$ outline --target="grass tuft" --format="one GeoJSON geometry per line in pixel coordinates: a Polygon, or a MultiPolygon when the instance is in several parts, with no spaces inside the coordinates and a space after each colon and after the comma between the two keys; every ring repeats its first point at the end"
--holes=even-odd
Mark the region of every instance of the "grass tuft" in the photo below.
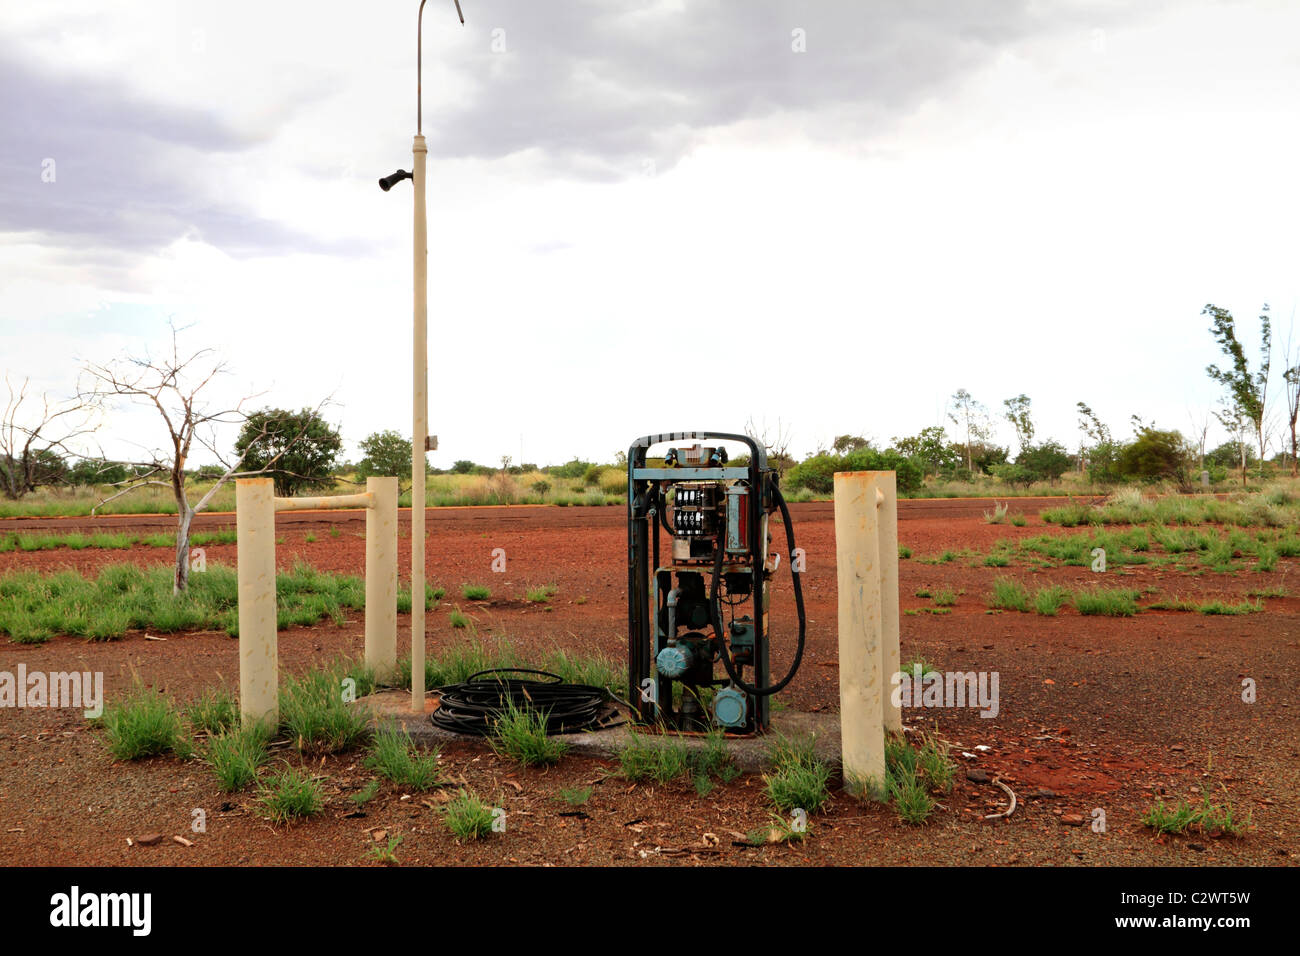
{"type": "Polygon", "coordinates": [[[381,776],[408,789],[419,791],[426,791],[438,786],[441,781],[441,771],[438,764],[439,753],[436,749],[427,754],[417,752],[409,733],[390,726],[382,727],[373,737],[370,755],[365,759],[365,766],[375,771],[381,776]]]}
{"type": "Polygon", "coordinates": [[[230,793],[244,789],[257,779],[257,771],[268,759],[267,745],[272,734],[265,724],[253,723],[249,727],[241,729],[228,728],[213,735],[208,744],[205,758],[217,776],[221,790],[230,793]]]}
{"type": "Polygon", "coordinates": [[[491,745],[496,753],[509,758],[524,767],[552,765],[559,762],[570,749],[567,742],[547,734],[547,719],[545,714],[529,708],[520,708],[511,700],[496,722],[491,739],[491,745]]]}
{"type": "Polygon", "coordinates": [[[122,701],[107,708],[101,719],[106,735],[106,744],[114,758],[120,760],[132,760],[169,753],[188,758],[192,751],[189,741],[183,731],[181,717],[170,699],[156,689],[148,688],[137,682],[130,694],[122,701]]]}
{"type": "Polygon", "coordinates": [[[443,807],[444,823],[459,840],[480,839],[493,833],[494,809],[475,796],[462,789],[457,796],[443,807]]]}
{"type": "Polygon", "coordinates": [[[323,805],[323,797],[318,783],[303,771],[286,766],[284,770],[273,775],[260,790],[258,802],[264,809],[268,818],[277,823],[287,823],[293,820],[309,817],[319,812],[323,805]]]}

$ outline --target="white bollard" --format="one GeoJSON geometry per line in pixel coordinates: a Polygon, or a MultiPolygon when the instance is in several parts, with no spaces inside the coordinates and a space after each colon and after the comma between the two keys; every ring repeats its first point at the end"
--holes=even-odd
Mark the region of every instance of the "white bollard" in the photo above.
{"type": "Polygon", "coordinates": [[[366,486],[372,501],[366,512],[366,556],[365,661],[380,680],[389,680],[396,669],[396,636],[398,479],[394,477],[369,477],[366,486]]]}
{"type": "Polygon", "coordinates": [[[426,445],[428,438],[427,371],[427,225],[425,180],[427,149],[425,138],[417,133],[413,146],[414,235],[413,346],[413,405],[411,555],[411,710],[423,714],[425,703],[425,533],[426,445]]]}
{"type": "Polygon", "coordinates": [[[237,562],[241,717],[244,725],[263,720],[278,723],[278,664],[275,541],[275,510],[273,481],[270,477],[236,480],[237,562]]]}
{"type": "Polygon", "coordinates": [[[838,589],[838,625],[842,762],[846,788],[852,793],[883,797],[886,774],[884,747],[885,658],[883,633],[881,537],[879,531],[878,472],[850,472],[834,474],[834,507],[838,589]]]}
{"type": "Polygon", "coordinates": [[[883,670],[885,689],[883,697],[885,733],[902,733],[901,705],[894,705],[891,679],[901,668],[900,645],[899,575],[896,472],[874,472],[876,488],[884,497],[880,500],[878,514],[878,550],[881,572],[882,605],[881,610],[883,653],[883,670]]]}

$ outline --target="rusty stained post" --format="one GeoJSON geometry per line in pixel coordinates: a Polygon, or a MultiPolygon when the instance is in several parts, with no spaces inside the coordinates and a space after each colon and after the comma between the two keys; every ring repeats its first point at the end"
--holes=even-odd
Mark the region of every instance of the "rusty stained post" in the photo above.
{"type": "Polygon", "coordinates": [[[398,478],[394,477],[369,477],[367,481],[367,492],[373,499],[366,515],[366,557],[365,578],[366,596],[365,619],[365,662],[381,681],[391,679],[396,669],[396,639],[398,478]]]}
{"type": "Polygon", "coordinates": [[[427,378],[427,285],[426,146],[424,136],[417,134],[413,144],[414,233],[413,395],[411,537],[411,710],[417,713],[423,713],[425,692],[425,555],[426,450],[428,431],[427,378]]]}
{"type": "Polygon", "coordinates": [[[900,649],[899,571],[898,544],[896,471],[875,472],[877,492],[880,496],[877,527],[882,596],[881,615],[883,651],[884,701],[884,729],[886,733],[902,734],[901,704],[895,704],[890,681],[901,670],[900,649]]]}
{"type": "Polygon", "coordinates": [[[275,504],[272,478],[236,479],[238,608],[241,718],[244,726],[261,721],[278,722],[278,665],[275,546],[275,504]]]}
{"type": "Polygon", "coordinates": [[[834,511],[838,586],[838,626],[842,760],[846,788],[854,794],[885,798],[886,769],[884,748],[886,685],[882,537],[879,526],[886,496],[882,488],[884,472],[853,472],[834,474],[834,511]]]}

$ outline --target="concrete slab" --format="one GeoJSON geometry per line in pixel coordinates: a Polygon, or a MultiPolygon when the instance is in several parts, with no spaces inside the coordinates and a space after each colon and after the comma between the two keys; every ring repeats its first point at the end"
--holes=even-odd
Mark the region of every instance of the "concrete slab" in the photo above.
{"type": "MultiPolygon", "coordinates": [[[[841,763],[839,716],[782,710],[772,716],[772,730],[763,735],[726,737],[727,747],[738,767],[750,771],[764,769],[771,744],[780,735],[793,739],[812,738],[817,756],[837,767],[841,763]]],[[[486,749],[489,745],[480,738],[455,734],[433,725],[429,716],[437,706],[433,694],[425,700],[425,714],[416,714],[411,711],[409,690],[383,690],[358,700],[355,706],[367,708],[372,715],[371,725],[394,724],[408,732],[416,743],[425,747],[433,747],[451,741],[478,742],[486,749]]],[[[556,736],[569,742],[571,753],[613,759],[630,740],[630,727],[625,724],[611,729],[556,736]]],[[[706,745],[702,734],[665,736],[648,732],[643,735],[650,744],[665,740],[682,741],[689,749],[700,749],[706,745]]]]}

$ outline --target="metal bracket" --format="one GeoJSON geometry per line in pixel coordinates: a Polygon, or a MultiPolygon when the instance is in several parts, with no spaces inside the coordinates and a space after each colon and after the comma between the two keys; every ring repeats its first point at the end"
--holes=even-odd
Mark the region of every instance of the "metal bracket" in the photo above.
{"type": "Polygon", "coordinates": [[[426,435],[425,440],[425,451],[434,451],[438,450],[438,439],[436,435],[426,435]]]}

